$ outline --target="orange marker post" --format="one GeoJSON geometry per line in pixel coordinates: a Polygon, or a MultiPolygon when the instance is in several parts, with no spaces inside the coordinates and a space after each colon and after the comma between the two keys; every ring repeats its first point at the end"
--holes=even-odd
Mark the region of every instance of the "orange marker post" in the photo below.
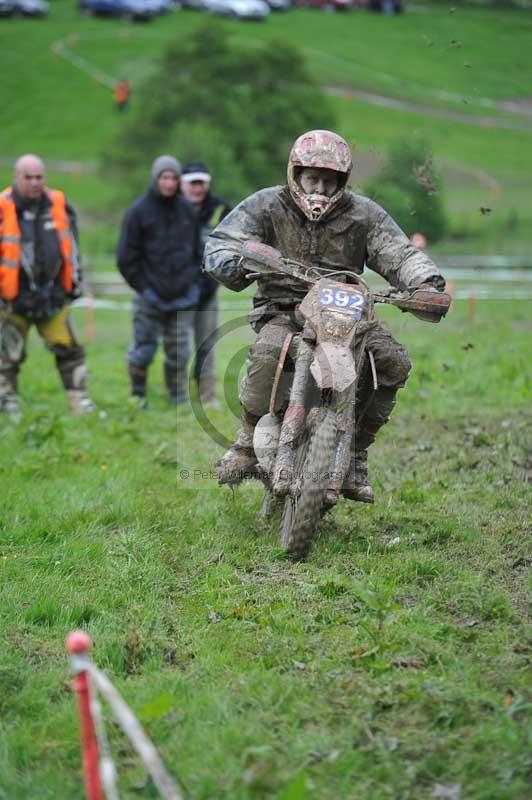
{"type": "Polygon", "coordinates": [[[84,666],[87,654],[92,644],[89,635],[82,631],[72,631],[66,639],[65,645],[70,657],[71,666],[74,673],[73,688],[76,693],[80,720],[82,758],[86,796],[87,800],[104,800],[98,762],[99,756],[95,730],[90,708],[90,694],[88,674],[84,666]]]}
{"type": "Polygon", "coordinates": [[[474,323],[475,310],[476,298],[472,291],[469,295],[468,300],[467,315],[469,323],[472,324],[474,323]]]}

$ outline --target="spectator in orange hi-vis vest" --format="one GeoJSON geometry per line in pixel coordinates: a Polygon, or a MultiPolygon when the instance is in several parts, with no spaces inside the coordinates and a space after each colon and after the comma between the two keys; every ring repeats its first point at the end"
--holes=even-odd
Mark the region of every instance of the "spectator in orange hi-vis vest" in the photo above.
{"type": "Polygon", "coordinates": [[[71,410],[75,415],[92,411],[94,407],[87,391],[87,373],[84,349],[76,340],[69,315],[69,307],[73,299],[80,296],[82,283],[78,253],[78,236],[75,212],[61,191],[49,189],[45,185],[44,165],[39,157],[27,153],[16,161],[13,185],[0,192],[0,410],[17,418],[21,415],[17,387],[18,373],[26,355],[26,339],[32,323],[53,354],[71,410]]]}
{"type": "Polygon", "coordinates": [[[129,100],[130,92],[130,88],[129,83],[126,79],[122,79],[117,82],[114,87],[113,94],[113,98],[116,105],[117,109],[121,111],[126,108],[129,100]]]}

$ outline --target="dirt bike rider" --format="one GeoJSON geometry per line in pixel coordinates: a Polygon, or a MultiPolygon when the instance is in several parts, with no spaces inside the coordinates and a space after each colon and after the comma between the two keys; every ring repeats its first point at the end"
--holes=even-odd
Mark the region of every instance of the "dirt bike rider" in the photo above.
{"type": "MultiPolygon", "coordinates": [[[[410,291],[423,285],[443,292],[445,282],[437,267],[425,253],[415,248],[393,219],[373,201],[346,189],[352,167],[351,153],[344,139],[331,131],[317,130],[305,133],[296,140],[289,156],[287,173],[288,185],[269,188],[257,192],[240,203],[215,230],[207,242],[204,266],[206,271],[227,287],[239,292],[248,285],[246,264],[241,261],[242,244],[248,240],[260,241],[278,249],[283,256],[308,264],[327,266],[332,270],[348,270],[360,274],[366,265],[398,289],[410,291]]],[[[249,320],[258,336],[248,355],[246,375],[241,383],[239,397],[242,407],[242,426],[234,443],[216,466],[219,483],[235,484],[252,475],[257,464],[253,447],[253,430],[260,417],[268,411],[270,393],[281,348],[287,333],[301,330],[302,322],[295,309],[308,289],[286,276],[267,276],[258,278],[258,288],[249,320]]],[[[398,389],[404,386],[411,367],[406,350],[378,323],[368,334],[368,349],[373,352],[379,385],[354,436],[349,470],[343,482],[342,493],[346,498],[373,503],[373,491],[368,482],[367,449],[391,414],[398,389]]],[[[359,400],[361,409],[365,403],[363,395],[359,400]]]]}

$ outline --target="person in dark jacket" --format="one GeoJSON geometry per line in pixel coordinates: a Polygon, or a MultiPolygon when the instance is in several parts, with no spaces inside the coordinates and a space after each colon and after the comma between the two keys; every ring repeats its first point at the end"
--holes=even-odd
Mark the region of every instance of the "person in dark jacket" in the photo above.
{"type": "MultiPolygon", "coordinates": [[[[213,406],[218,405],[216,397],[215,364],[214,358],[219,316],[219,311],[217,295],[218,282],[202,271],[199,282],[200,296],[194,315],[194,340],[196,353],[195,357],[194,374],[201,403],[213,406]]],[[[210,188],[211,177],[204,162],[190,162],[183,169],[180,186],[182,194],[195,208],[199,217],[201,245],[203,250],[208,237],[221,220],[232,210],[223,199],[212,193],[210,188]]]]}
{"type": "Polygon", "coordinates": [[[71,301],[81,295],[82,283],[78,247],[78,235],[75,212],[61,191],[48,189],[45,185],[45,173],[43,161],[33,154],[27,154],[17,159],[13,185],[0,193],[0,410],[18,418],[20,409],[17,387],[18,374],[26,353],[26,338],[33,324],[53,354],[72,412],[80,415],[93,410],[94,406],[87,392],[87,373],[84,349],[76,340],[69,315],[71,301]]]}
{"type": "Polygon", "coordinates": [[[159,338],[162,334],[165,357],[164,366],[165,382],[170,402],[176,405],[187,402],[187,364],[189,356],[189,340],[194,311],[200,292],[198,283],[201,264],[201,253],[198,224],[195,210],[178,192],[181,169],[177,159],[163,154],[152,165],[151,183],[148,191],[134,202],[125,215],[122,225],[117,254],[118,268],[126,281],[136,293],[133,302],[133,339],[127,354],[127,360],[132,396],[138,398],[141,405],[145,405],[148,368],[155,355],[159,338]]]}

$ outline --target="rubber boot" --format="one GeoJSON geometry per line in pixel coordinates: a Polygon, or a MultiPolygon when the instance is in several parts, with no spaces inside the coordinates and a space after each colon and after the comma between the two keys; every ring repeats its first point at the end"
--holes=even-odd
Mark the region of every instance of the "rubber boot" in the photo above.
{"type": "Polygon", "coordinates": [[[243,410],[241,421],[241,427],[233,444],[216,465],[215,470],[219,484],[227,484],[234,485],[238,484],[247,478],[254,478],[257,474],[257,459],[253,447],[253,434],[258,418],[243,410]]]}
{"type": "Polygon", "coordinates": [[[147,405],[146,395],[147,387],[147,367],[134,365],[135,364],[128,363],[127,367],[130,381],[130,390],[131,396],[137,403],[140,407],[145,408],[147,405]]]}
{"type": "Polygon", "coordinates": [[[88,371],[86,366],[84,349],[76,341],[68,346],[54,344],[51,348],[55,355],[57,368],[66,394],[69,407],[72,413],[77,416],[89,413],[95,410],[95,406],[88,393],[88,371]]]}
{"type": "Polygon", "coordinates": [[[86,389],[71,389],[66,391],[67,399],[70,410],[76,416],[80,416],[95,411],[95,406],[90,397],[86,389]]]}
{"type": "Polygon", "coordinates": [[[14,419],[20,418],[20,404],[17,392],[17,376],[10,371],[2,370],[0,373],[0,412],[5,413],[14,419]]]}
{"type": "Polygon", "coordinates": [[[182,405],[188,402],[187,379],[187,375],[186,368],[178,368],[172,364],[164,363],[164,375],[168,398],[169,402],[173,405],[182,405]]]}
{"type": "Polygon", "coordinates": [[[353,448],[348,472],[343,482],[342,493],[347,499],[368,503],[374,503],[374,493],[368,479],[367,451],[369,446],[373,443],[380,428],[388,421],[395,404],[395,397],[398,389],[394,387],[378,387],[372,402],[361,421],[361,428],[354,433],[353,448]]]}
{"type": "Polygon", "coordinates": [[[200,402],[204,406],[208,406],[212,408],[219,408],[219,403],[216,396],[216,381],[214,377],[206,377],[204,378],[200,378],[198,382],[198,390],[200,402]]]}

